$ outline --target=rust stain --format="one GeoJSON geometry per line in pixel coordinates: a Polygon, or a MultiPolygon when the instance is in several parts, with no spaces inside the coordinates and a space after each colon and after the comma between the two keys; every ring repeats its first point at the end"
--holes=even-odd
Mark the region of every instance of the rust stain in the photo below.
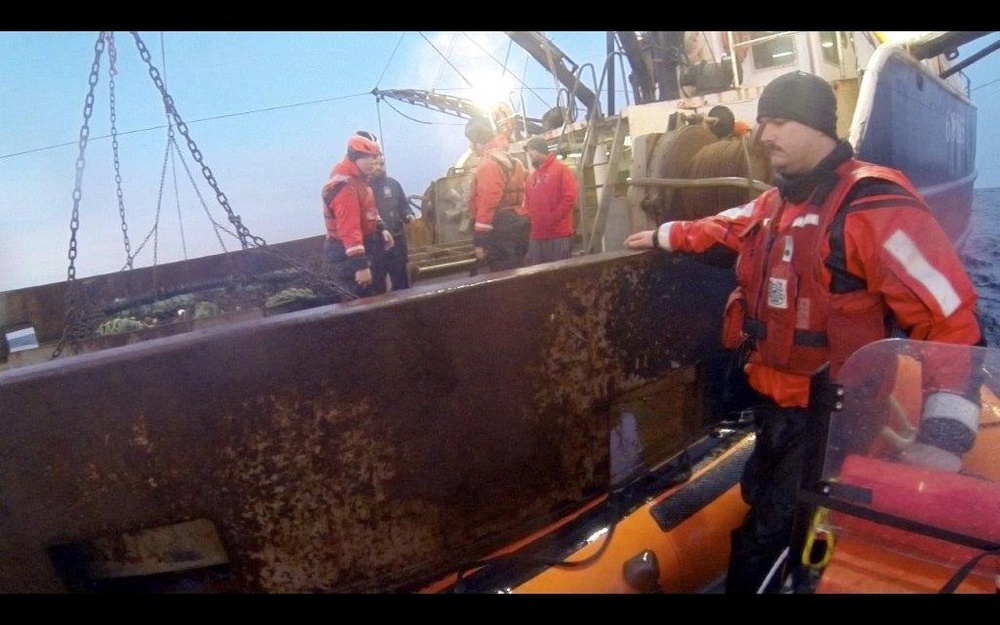
{"type": "Polygon", "coordinates": [[[324,307],[145,342],[24,370],[0,372],[5,418],[0,420],[0,475],[4,475],[0,557],[26,563],[23,570],[0,570],[0,591],[55,587],[45,550],[52,544],[125,534],[201,518],[211,521],[228,556],[226,577],[215,586],[230,592],[388,592],[453,571],[458,562],[477,559],[554,520],[553,516],[607,489],[610,470],[608,452],[613,399],[648,383],[676,365],[698,362],[703,348],[664,328],[661,320],[680,307],[684,326],[707,324],[677,296],[680,269],[662,280],[652,255],[575,261],[558,268],[497,277],[367,302],[324,307]],[[479,322],[510,302],[520,303],[523,316],[501,316],[486,337],[479,322]]]}

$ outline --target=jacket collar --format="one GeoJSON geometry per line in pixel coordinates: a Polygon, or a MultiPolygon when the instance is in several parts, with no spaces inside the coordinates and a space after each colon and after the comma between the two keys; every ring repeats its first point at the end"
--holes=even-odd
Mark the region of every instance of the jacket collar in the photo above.
{"type": "Polygon", "coordinates": [[[546,156],[542,163],[536,168],[536,171],[549,167],[556,159],[556,154],[553,152],[549,152],[546,156]]]}
{"type": "Polygon", "coordinates": [[[832,151],[819,163],[811,170],[800,174],[787,176],[779,173],[775,178],[775,185],[778,189],[782,199],[795,203],[800,203],[808,199],[821,181],[835,170],[841,164],[853,156],[853,147],[847,142],[841,139],[832,151]]]}
{"type": "Polygon", "coordinates": [[[511,143],[505,134],[499,134],[486,143],[483,149],[483,154],[494,151],[506,151],[511,143]]]}
{"type": "Polygon", "coordinates": [[[333,175],[339,175],[347,177],[355,177],[365,179],[364,175],[354,162],[345,157],[345,158],[334,167],[333,175]]]}

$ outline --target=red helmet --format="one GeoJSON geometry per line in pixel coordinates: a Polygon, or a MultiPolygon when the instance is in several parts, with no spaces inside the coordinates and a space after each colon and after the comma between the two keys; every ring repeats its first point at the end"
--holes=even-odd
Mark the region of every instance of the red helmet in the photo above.
{"type": "Polygon", "coordinates": [[[372,156],[376,156],[380,154],[380,150],[377,144],[370,139],[359,135],[352,135],[348,142],[348,151],[372,156]]]}

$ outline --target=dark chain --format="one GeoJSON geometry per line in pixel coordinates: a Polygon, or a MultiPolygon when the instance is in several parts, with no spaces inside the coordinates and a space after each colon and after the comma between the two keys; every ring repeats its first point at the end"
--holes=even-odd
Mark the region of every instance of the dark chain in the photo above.
{"type": "MultiPolygon", "coordinates": [[[[155,236],[153,250],[153,259],[152,263],[155,267],[158,257],[158,231],[166,172],[168,163],[168,159],[172,157],[173,150],[177,149],[173,131],[173,126],[168,121],[168,139],[162,163],[157,206],[154,222],[152,227],[138,247],[133,258],[137,257],[151,237],[155,236]]],[[[181,228],[182,244],[184,247],[184,258],[187,259],[187,251],[183,236],[183,222],[181,228]]],[[[178,197],[175,174],[174,195],[178,197]]],[[[197,192],[197,187],[192,179],[191,181],[197,192]]],[[[121,269],[126,269],[127,266],[121,269]]]]}
{"type": "MultiPolygon", "coordinates": [[[[177,171],[176,166],[175,153],[179,153],[179,149],[177,146],[173,127],[168,118],[168,150],[170,155],[171,171],[173,182],[174,195],[178,218],[182,249],[184,259],[188,259],[188,254],[184,229],[184,224],[180,201],[180,196],[177,181],[177,171]]],[[[162,193],[162,182],[161,184],[161,195],[162,193]]]]}
{"type": "MultiPolygon", "coordinates": [[[[67,286],[65,293],[65,317],[63,333],[50,359],[59,358],[69,340],[81,337],[97,319],[87,319],[88,313],[78,305],[75,262],[78,252],[79,207],[82,196],[83,173],[85,168],[85,152],[90,133],[89,123],[93,110],[95,89],[99,79],[100,59],[106,46],[110,45],[111,118],[117,191],[127,258],[126,267],[131,268],[133,261],[154,231],[149,234],[133,255],[130,249],[125,216],[117,138],[114,84],[116,69],[116,53],[112,32],[101,31],[94,47],[95,53],[89,80],[89,87],[84,106],[84,120],[79,133],[79,150],[77,159],[68,255],[67,286]]],[[[147,65],[150,74],[163,99],[168,122],[170,144],[176,148],[173,126],[183,135],[195,161],[201,166],[203,175],[216,194],[216,198],[227,214],[229,221],[235,228],[244,250],[253,245],[297,268],[316,284],[330,288],[346,299],[357,299],[354,294],[336,284],[324,274],[269,247],[263,238],[251,234],[229,205],[227,198],[218,185],[211,170],[203,161],[202,154],[188,132],[187,126],[177,111],[158,70],[152,65],[150,53],[138,33],[132,31],[141,57],[147,65]]],[[[194,185],[204,208],[208,212],[198,186],[194,185]]],[[[218,237],[218,230],[228,231],[212,219],[218,237]]],[[[182,163],[187,171],[187,165],[182,156],[182,163]]],[[[193,182],[190,170],[187,177],[193,182]]]]}
{"type": "Polygon", "coordinates": [[[115,77],[117,73],[117,57],[113,32],[109,32],[106,37],[108,49],[109,63],[110,119],[116,189],[117,196],[126,256],[126,267],[130,270],[133,266],[133,258],[131,252],[123,195],[119,151],[118,134],[116,124],[116,110],[115,77]]]}
{"type": "MultiPolygon", "coordinates": [[[[187,126],[177,111],[172,98],[168,93],[159,71],[151,62],[151,55],[137,31],[131,31],[142,59],[147,65],[149,73],[162,96],[169,123],[172,120],[178,131],[185,139],[195,161],[201,166],[203,175],[216,194],[217,200],[226,212],[230,223],[235,227],[244,250],[248,249],[251,242],[255,246],[281,258],[290,264],[310,274],[315,273],[306,266],[271,249],[261,237],[251,234],[240,218],[231,208],[225,195],[219,187],[210,168],[203,161],[203,157],[199,149],[189,134],[187,126]]],[[[314,276],[322,283],[333,288],[343,296],[352,299],[357,298],[354,294],[340,287],[324,277],[314,276]]]]}
{"type": "MultiPolygon", "coordinates": [[[[164,187],[168,163],[168,159],[174,144],[173,128],[168,119],[168,139],[162,163],[156,210],[154,221],[154,229],[157,233],[154,237],[153,254],[153,265],[157,265],[158,255],[158,235],[159,221],[161,214],[164,187]]],[[[182,243],[183,241],[183,229],[181,229],[182,243]]],[[[177,197],[176,188],[175,189],[175,197],[177,197]]],[[[185,248],[185,259],[186,257],[186,246],[185,248]]]]}
{"type": "Polygon", "coordinates": [[[249,249],[251,241],[255,246],[261,247],[266,246],[266,242],[261,238],[250,233],[239,216],[234,213],[225,195],[220,189],[210,168],[203,161],[203,157],[198,147],[189,135],[187,126],[177,111],[172,98],[167,92],[159,70],[151,63],[151,55],[137,32],[131,31],[143,61],[147,64],[149,73],[162,96],[168,119],[173,121],[177,129],[184,137],[195,161],[201,166],[203,175],[216,194],[217,199],[226,212],[230,222],[236,229],[244,250],[249,249]]]}
{"type": "Polygon", "coordinates": [[[217,222],[212,215],[202,195],[200,187],[196,183],[187,162],[177,146],[176,141],[173,137],[171,126],[171,132],[170,136],[173,143],[174,151],[180,159],[185,172],[192,187],[208,220],[213,226],[213,230],[218,241],[222,249],[226,252],[228,251],[223,239],[219,233],[220,230],[233,238],[238,238],[236,234],[229,230],[223,225],[217,222]]]}
{"type": "Polygon", "coordinates": [[[63,333],[50,359],[56,359],[64,349],[71,329],[76,327],[79,314],[75,305],[75,280],[76,276],[75,261],[78,252],[77,233],[79,226],[79,205],[82,195],[82,184],[85,165],[85,151],[90,132],[89,122],[93,109],[95,88],[99,77],[100,59],[105,47],[105,34],[102,30],[95,44],[95,54],[89,79],[89,90],[86,98],[83,112],[84,120],[80,130],[78,143],[79,149],[76,161],[75,184],[72,196],[73,204],[70,225],[71,232],[68,255],[67,285],[65,293],[65,306],[66,310],[63,333]]]}

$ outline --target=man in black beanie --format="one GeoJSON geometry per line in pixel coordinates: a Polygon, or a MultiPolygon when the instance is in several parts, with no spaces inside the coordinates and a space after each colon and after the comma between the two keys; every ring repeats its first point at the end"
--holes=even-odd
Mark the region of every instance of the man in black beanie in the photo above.
{"type": "MultiPolygon", "coordinates": [[[[775,186],[748,203],[699,220],[669,222],[627,237],[627,248],[701,253],[721,245],[737,253],[737,286],[724,316],[723,346],[745,356],[743,368],[750,386],[763,400],[754,412],[757,435],[741,476],[741,493],[749,509],[742,526],[733,531],[726,589],[728,593],[777,592],[791,572],[794,588],[805,576],[795,575],[800,553],[790,553],[798,487],[806,458],[821,457],[826,448],[808,414],[810,376],[826,363],[834,380],[847,357],[868,343],[904,332],[912,339],[964,345],[985,345],[976,311],[976,292],[954,247],[911,182],[901,172],[856,160],[851,145],[837,137],[836,94],[823,79],[801,71],[776,77],[764,90],[758,102],[759,140],[766,149],[776,174],[775,186]]],[[[973,447],[979,421],[979,380],[971,363],[958,364],[931,357],[923,360],[923,369],[934,378],[927,382],[918,437],[898,449],[896,461],[948,471],[960,471],[963,454],[973,447]]]]}

